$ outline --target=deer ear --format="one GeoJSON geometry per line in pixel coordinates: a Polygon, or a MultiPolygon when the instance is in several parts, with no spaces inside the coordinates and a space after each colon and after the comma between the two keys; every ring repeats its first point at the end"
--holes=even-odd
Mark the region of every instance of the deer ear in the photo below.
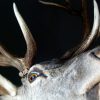
{"type": "Polygon", "coordinates": [[[15,96],[17,92],[17,89],[15,85],[14,85],[8,80],[1,75],[0,76],[0,95],[6,95],[15,96]]]}

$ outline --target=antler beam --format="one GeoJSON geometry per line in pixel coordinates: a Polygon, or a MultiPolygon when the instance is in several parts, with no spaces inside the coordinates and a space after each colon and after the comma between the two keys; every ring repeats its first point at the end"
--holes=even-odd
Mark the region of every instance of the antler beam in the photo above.
{"type": "Polygon", "coordinates": [[[90,33],[90,27],[88,17],[87,9],[87,5],[86,0],[82,0],[82,8],[83,8],[82,12],[83,10],[82,15],[83,21],[83,25],[84,29],[83,27],[84,33],[84,34],[82,42],[77,46],[71,50],[67,51],[62,57],[62,59],[67,58],[71,56],[71,57],[79,54],[86,50],[92,42],[97,35],[98,37],[99,28],[99,24],[100,26],[99,21],[100,21],[99,18],[99,10],[96,2],[95,1],[95,0],[94,1],[94,18],[92,30],[90,33]]]}

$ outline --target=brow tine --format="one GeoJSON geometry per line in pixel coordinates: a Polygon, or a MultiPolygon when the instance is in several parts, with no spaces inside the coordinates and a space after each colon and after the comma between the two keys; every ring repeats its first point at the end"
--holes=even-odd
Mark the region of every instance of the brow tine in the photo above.
{"type": "Polygon", "coordinates": [[[19,24],[21,29],[26,42],[27,48],[27,50],[24,58],[23,59],[19,59],[23,64],[24,62],[25,68],[29,68],[32,62],[32,60],[36,53],[37,47],[36,49],[36,44],[34,38],[33,38],[31,33],[29,29],[24,20],[20,14],[17,8],[15,3],[13,3],[13,7],[15,15],[19,24]]]}

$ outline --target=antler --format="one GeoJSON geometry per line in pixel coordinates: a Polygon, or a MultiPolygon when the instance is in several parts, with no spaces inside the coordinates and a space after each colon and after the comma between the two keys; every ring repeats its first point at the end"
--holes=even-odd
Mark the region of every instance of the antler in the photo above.
{"type": "Polygon", "coordinates": [[[69,4],[65,6],[57,4],[57,3],[42,1],[44,0],[39,0],[39,2],[46,5],[50,5],[62,8],[66,10],[72,14],[76,14],[82,17],[83,25],[83,34],[84,34],[82,42],[80,44],[74,48],[73,48],[65,53],[61,58],[61,59],[65,59],[71,57],[72,57],[81,53],[87,49],[92,42],[95,37],[96,36],[97,36],[99,28],[99,12],[98,7],[95,1],[95,0],[94,1],[94,19],[92,31],[90,31],[90,28],[89,19],[87,5],[88,5],[87,2],[87,0],[82,0],[82,10],[81,14],[80,12],[75,10],[71,8],[69,1],[67,1],[67,4],[69,4]]]}
{"type": "Polygon", "coordinates": [[[29,29],[22,17],[18,11],[16,6],[14,3],[14,7],[13,5],[14,9],[14,11],[19,24],[23,34],[26,41],[27,47],[27,51],[25,55],[24,59],[19,59],[22,61],[24,62],[22,63],[28,63],[25,65],[30,66],[31,64],[31,63],[33,56],[35,56],[37,48],[36,49],[36,44],[34,39],[33,38],[29,29]]]}
{"type": "Polygon", "coordinates": [[[36,44],[34,38],[33,38],[29,29],[24,20],[20,14],[14,2],[13,6],[14,12],[19,24],[21,29],[26,42],[27,48],[27,50],[25,56],[23,58],[19,58],[15,57],[7,52],[8,51],[4,50],[4,48],[0,46],[0,53],[1,51],[0,58],[0,65],[3,66],[11,66],[15,67],[21,72],[23,73],[20,73],[20,76],[22,76],[27,73],[27,69],[31,66],[32,60],[36,53],[37,47],[36,49],[36,44]]]}
{"type": "Polygon", "coordinates": [[[99,10],[97,4],[95,0],[94,0],[93,4],[94,2],[94,17],[93,26],[91,32],[90,31],[90,27],[88,19],[87,9],[87,5],[86,0],[82,0],[82,6],[83,10],[82,15],[84,23],[83,24],[84,28],[83,31],[84,29],[84,34],[82,42],[68,54],[68,52],[65,53],[62,58],[65,58],[70,56],[74,56],[79,54],[86,50],[92,42],[94,38],[98,35],[99,27],[99,20],[100,22],[99,17],[99,10]]]}
{"type": "Polygon", "coordinates": [[[80,11],[76,10],[72,8],[70,3],[69,0],[67,1],[65,1],[64,5],[59,4],[57,3],[44,1],[43,0],[39,0],[39,2],[43,4],[48,5],[59,7],[63,9],[67,10],[67,12],[71,14],[80,15],[81,14],[80,11]]]}
{"type": "Polygon", "coordinates": [[[0,76],[0,95],[8,95],[15,96],[17,93],[17,89],[15,85],[14,85],[8,80],[1,75],[0,76]]]}

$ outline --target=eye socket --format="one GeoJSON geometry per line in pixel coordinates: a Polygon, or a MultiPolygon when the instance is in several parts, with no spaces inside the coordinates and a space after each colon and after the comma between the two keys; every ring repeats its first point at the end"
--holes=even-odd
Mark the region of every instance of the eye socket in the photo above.
{"type": "Polygon", "coordinates": [[[38,72],[32,72],[28,75],[28,79],[31,84],[36,78],[40,76],[40,73],[38,72]]]}
{"type": "Polygon", "coordinates": [[[32,70],[28,75],[28,81],[31,83],[37,79],[39,77],[47,78],[47,77],[46,73],[45,75],[43,71],[37,68],[36,68],[32,69],[32,70]]]}

